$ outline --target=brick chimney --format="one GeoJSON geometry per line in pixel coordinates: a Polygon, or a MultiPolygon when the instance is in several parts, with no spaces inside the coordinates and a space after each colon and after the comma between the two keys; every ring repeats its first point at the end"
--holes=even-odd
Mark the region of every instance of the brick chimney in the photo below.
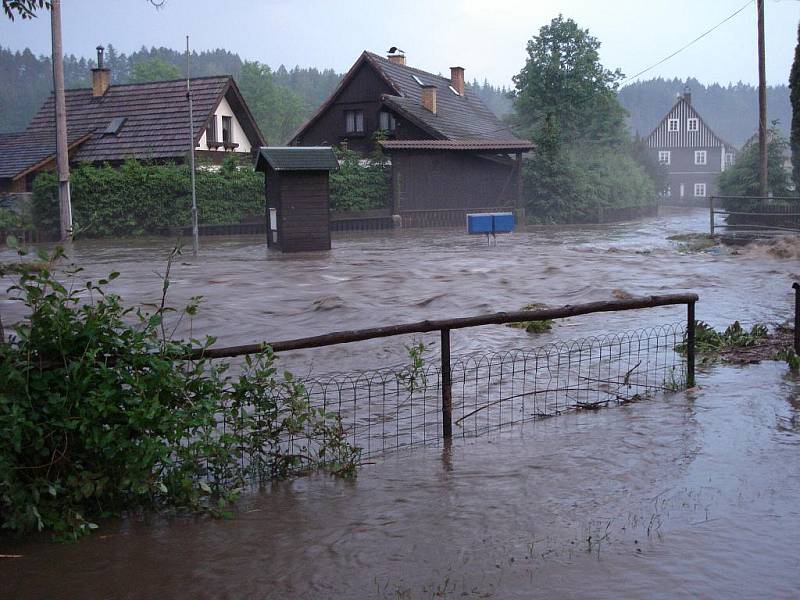
{"type": "Polygon", "coordinates": [[[437,86],[428,84],[422,86],[421,102],[422,106],[435,115],[437,110],[437,86]]]}
{"type": "Polygon", "coordinates": [[[450,68],[451,72],[451,86],[457,91],[459,95],[463,96],[465,91],[465,80],[464,76],[465,68],[456,66],[450,68]]]}
{"type": "Polygon", "coordinates": [[[92,92],[94,97],[102,97],[110,86],[110,69],[104,67],[103,57],[104,51],[104,46],[99,46],[96,48],[97,52],[97,67],[92,70],[92,92]]]}
{"type": "Polygon", "coordinates": [[[400,53],[392,54],[387,55],[388,60],[392,63],[404,66],[406,65],[406,58],[404,54],[400,53]]]}

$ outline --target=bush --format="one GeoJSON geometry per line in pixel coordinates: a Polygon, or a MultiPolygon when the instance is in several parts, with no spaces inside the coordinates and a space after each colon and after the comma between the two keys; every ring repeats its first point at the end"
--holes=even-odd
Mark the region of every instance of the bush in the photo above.
{"type": "MultiPolygon", "coordinates": [[[[346,443],[338,418],[309,405],[302,385],[289,374],[278,377],[270,349],[247,359],[239,377],[226,376],[227,364],[183,359],[194,349],[210,345],[215,340],[171,340],[166,327],[169,263],[167,268],[160,307],[152,314],[124,307],[121,299],[102,288],[119,274],[81,286],[73,285],[80,269],[71,270],[73,284],[63,286],[52,273],[55,255],[41,268],[24,272],[13,289],[29,309],[28,320],[16,326],[9,342],[0,342],[0,526],[18,532],[49,529],[62,539],[73,539],[97,527],[92,520],[134,508],[176,507],[221,512],[247,482],[256,477],[283,477],[314,466],[351,473],[358,452],[346,443]],[[305,441],[289,452],[285,442],[289,435],[305,441]]],[[[197,311],[198,297],[179,316],[190,318],[197,311]]]]}
{"type": "Polygon", "coordinates": [[[22,217],[15,212],[11,210],[0,207],[0,231],[8,231],[22,228],[24,225],[22,217]]]}
{"type": "MultiPolygon", "coordinates": [[[[80,165],[71,173],[71,193],[76,233],[88,237],[124,236],[158,233],[166,229],[188,227],[191,223],[191,188],[189,167],[185,165],[158,165],[129,160],[118,168],[107,166],[80,165]]],[[[236,169],[234,165],[226,163],[222,169],[198,168],[196,174],[198,217],[200,223],[209,225],[238,223],[247,215],[264,213],[265,204],[263,175],[248,169],[236,169]]],[[[57,177],[53,174],[44,172],[35,179],[33,187],[33,219],[37,228],[47,232],[55,232],[59,230],[57,177]]]]}
{"type": "Polygon", "coordinates": [[[551,153],[541,152],[526,161],[523,167],[523,197],[530,220],[542,222],[599,222],[606,210],[649,206],[655,204],[656,192],[653,181],[624,146],[620,148],[557,148],[551,153]]]}
{"type": "Polygon", "coordinates": [[[335,150],[339,163],[339,170],[330,172],[331,209],[339,212],[369,210],[390,207],[390,164],[384,155],[379,151],[370,157],[365,159],[355,152],[350,150],[338,148],[335,150]]]}

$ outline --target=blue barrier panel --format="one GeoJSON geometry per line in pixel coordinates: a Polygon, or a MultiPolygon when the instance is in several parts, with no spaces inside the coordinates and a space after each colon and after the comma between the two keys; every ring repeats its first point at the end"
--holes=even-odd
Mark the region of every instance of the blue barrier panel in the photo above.
{"type": "Polygon", "coordinates": [[[513,213],[507,212],[509,213],[493,213],[493,233],[509,233],[514,230],[515,222],[513,213]]]}
{"type": "Polygon", "coordinates": [[[493,218],[491,213],[475,213],[467,215],[468,234],[485,234],[493,232],[493,218]]]}

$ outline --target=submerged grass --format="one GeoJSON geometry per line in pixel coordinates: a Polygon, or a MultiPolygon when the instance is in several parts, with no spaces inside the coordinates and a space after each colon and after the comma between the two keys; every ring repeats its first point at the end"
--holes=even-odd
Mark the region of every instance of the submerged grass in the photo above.
{"type": "Polygon", "coordinates": [[[688,233],[670,236],[666,239],[672,241],[680,242],[677,247],[679,253],[694,253],[703,252],[718,245],[718,241],[711,235],[703,233],[688,233]]]}
{"type": "MultiPolygon", "coordinates": [[[[524,321],[506,324],[509,327],[523,329],[530,333],[538,334],[551,331],[553,326],[554,321],[551,319],[546,319],[544,320],[524,321]]],[[[545,304],[533,302],[525,305],[519,310],[526,311],[532,311],[547,308],[545,304]]]]}

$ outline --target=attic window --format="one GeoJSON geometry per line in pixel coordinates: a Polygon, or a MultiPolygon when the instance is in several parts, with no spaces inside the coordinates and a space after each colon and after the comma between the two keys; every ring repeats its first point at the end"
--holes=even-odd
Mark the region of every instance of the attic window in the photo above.
{"type": "Polygon", "coordinates": [[[120,130],[125,122],[127,117],[114,117],[110,122],[106,129],[103,131],[103,135],[117,135],[120,130]]]}
{"type": "Polygon", "coordinates": [[[412,77],[418,85],[423,86],[424,86],[424,84],[421,79],[417,76],[416,75],[412,75],[412,77]]]}
{"type": "Polygon", "coordinates": [[[460,96],[459,92],[451,85],[449,86],[448,86],[451,92],[458,96],[460,96]]]}

